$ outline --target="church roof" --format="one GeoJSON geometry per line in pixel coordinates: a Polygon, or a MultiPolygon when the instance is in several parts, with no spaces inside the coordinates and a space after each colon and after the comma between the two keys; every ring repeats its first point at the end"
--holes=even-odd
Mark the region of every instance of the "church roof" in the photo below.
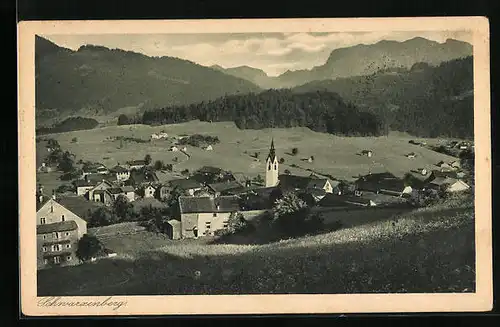
{"type": "Polygon", "coordinates": [[[270,150],[270,151],[266,160],[269,159],[270,161],[274,161],[276,157],[274,145],[274,139],[272,139],[270,150]]]}

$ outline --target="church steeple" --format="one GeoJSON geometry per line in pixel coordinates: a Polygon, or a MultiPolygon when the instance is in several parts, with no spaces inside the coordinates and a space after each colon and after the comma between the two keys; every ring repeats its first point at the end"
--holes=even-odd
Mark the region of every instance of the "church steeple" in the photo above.
{"type": "Polygon", "coordinates": [[[274,139],[273,137],[271,144],[270,150],[267,158],[268,159],[272,162],[274,162],[275,157],[276,157],[274,145],[274,139]]]}
{"type": "Polygon", "coordinates": [[[273,187],[277,185],[278,183],[278,174],[279,172],[278,161],[275,150],[274,143],[274,139],[272,139],[270,150],[266,160],[266,187],[273,187]]]}

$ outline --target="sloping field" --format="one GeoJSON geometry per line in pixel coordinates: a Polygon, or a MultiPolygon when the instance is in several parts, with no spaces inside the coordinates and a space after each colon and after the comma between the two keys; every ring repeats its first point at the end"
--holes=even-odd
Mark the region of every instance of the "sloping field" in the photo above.
{"type": "MultiPolygon", "coordinates": [[[[409,144],[412,137],[401,133],[394,133],[386,137],[339,137],[323,133],[318,133],[301,127],[282,129],[240,130],[231,122],[212,123],[196,121],[185,123],[152,127],[147,125],[111,126],[97,129],[49,135],[44,136],[57,139],[62,148],[73,153],[80,159],[101,162],[110,167],[134,159],[142,159],[147,154],[151,154],[153,161],[162,160],[166,163],[173,163],[173,158],[177,156],[178,162],[173,168],[178,172],[186,168],[191,171],[206,165],[212,165],[238,173],[244,173],[251,177],[264,173],[264,162],[273,136],[278,156],[285,159],[285,163],[280,166],[280,173],[287,169],[295,174],[308,175],[312,172],[303,169],[310,169],[319,173],[328,174],[340,179],[351,179],[359,174],[365,174],[369,172],[389,171],[398,176],[402,176],[411,169],[422,168],[432,169],[434,164],[442,160],[449,161],[455,158],[425,148],[409,144]],[[206,151],[200,148],[187,146],[190,158],[180,152],[167,151],[173,142],[169,140],[160,140],[144,143],[114,141],[109,139],[120,136],[145,140],[150,140],[150,134],[164,130],[171,136],[180,135],[205,134],[219,137],[221,143],[213,146],[213,151],[206,151]],[[359,156],[359,152],[366,149],[373,150],[373,157],[359,156]],[[415,152],[417,157],[409,160],[404,154],[415,152]],[[299,151],[295,157],[289,154],[295,146],[299,151]],[[315,160],[311,163],[302,160],[313,155],[315,160]],[[259,160],[250,157],[256,152],[260,152],[259,160]],[[79,140],[75,143],[70,142],[75,136],[79,140]],[[293,163],[301,168],[290,167],[293,163]]],[[[430,144],[441,140],[426,140],[430,144]]],[[[174,173],[170,178],[178,178],[174,173]]]]}
{"type": "Polygon", "coordinates": [[[38,295],[130,295],[217,294],[299,293],[362,293],[385,292],[473,292],[475,287],[474,215],[471,201],[456,200],[440,205],[402,214],[391,221],[381,221],[314,236],[309,236],[262,245],[204,244],[200,241],[161,241],[160,237],[152,234],[149,238],[142,235],[129,239],[125,236],[105,240],[106,245],[124,250],[115,258],[101,260],[92,264],[47,270],[38,272],[38,295]]]}

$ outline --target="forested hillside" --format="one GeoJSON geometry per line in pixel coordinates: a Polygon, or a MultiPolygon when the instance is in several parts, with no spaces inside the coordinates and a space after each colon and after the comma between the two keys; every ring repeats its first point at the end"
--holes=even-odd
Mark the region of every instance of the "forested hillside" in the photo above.
{"type": "Polygon", "coordinates": [[[366,76],[312,82],[293,89],[295,93],[309,93],[315,91],[325,91],[336,92],[345,100],[352,103],[362,110],[377,114],[393,130],[403,131],[420,136],[434,137],[438,136],[461,137],[473,137],[473,57],[467,57],[446,62],[434,67],[424,63],[417,63],[409,69],[388,69],[366,76]]]}
{"type": "Polygon", "coordinates": [[[339,95],[331,92],[319,91],[307,93],[295,93],[290,90],[269,90],[257,94],[253,93],[243,95],[222,97],[213,101],[203,102],[187,106],[174,106],[148,111],[143,114],[143,124],[165,124],[182,122],[197,119],[204,121],[234,121],[240,129],[257,129],[275,127],[285,127],[304,126],[316,131],[340,135],[354,136],[379,135],[386,134],[387,130],[380,119],[372,113],[359,111],[355,106],[345,103],[339,95]]]}
{"type": "Polygon", "coordinates": [[[60,47],[37,35],[35,44],[36,94],[36,110],[55,109],[61,112],[75,113],[80,110],[86,110],[90,113],[101,114],[132,106],[150,108],[168,105],[182,105],[214,99],[227,94],[236,94],[260,91],[260,88],[250,82],[189,61],[170,57],[151,57],[141,54],[122,50],[90,45],[82,46],[76,51],[60,47]]]}

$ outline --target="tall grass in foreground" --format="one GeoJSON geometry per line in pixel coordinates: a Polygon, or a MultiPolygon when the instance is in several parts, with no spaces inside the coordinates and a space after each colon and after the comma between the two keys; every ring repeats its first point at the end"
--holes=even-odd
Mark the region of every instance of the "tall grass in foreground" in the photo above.
{"type": "Polygon", "coordinates": [[[434,206],[415,210],[390,221],[374,223],[314,236],[308,236],[261,245],[202,244],[195,242],[171,242],[154,250],[139,253],[135,256],[113,260],[103,260],[94,264],[39,272],[39,295],[94,295],[213,294],[322,293],[425,292],[472,292],[475,286],[474,215],[469,200],[462,198],[453,198],[434,206]]]}

